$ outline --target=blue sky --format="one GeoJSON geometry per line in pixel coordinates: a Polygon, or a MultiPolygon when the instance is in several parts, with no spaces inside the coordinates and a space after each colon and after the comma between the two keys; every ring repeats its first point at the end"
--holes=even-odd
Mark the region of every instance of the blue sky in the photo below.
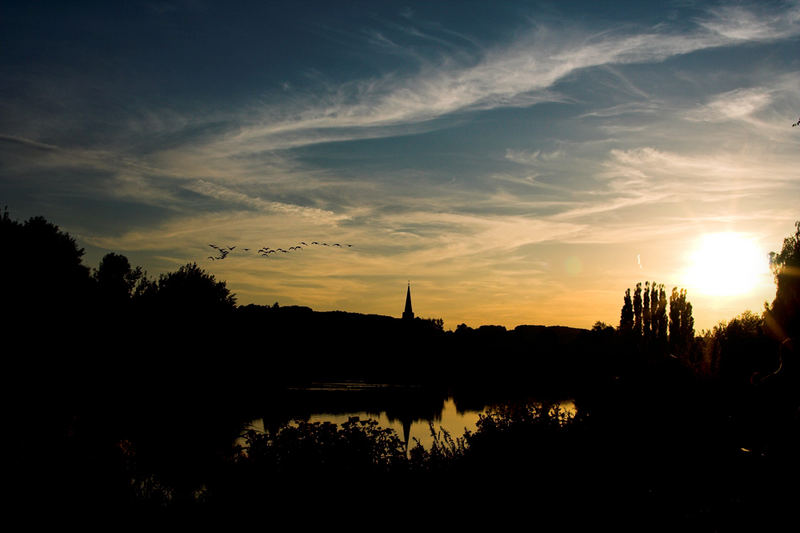
{"type": "MultiPolygon", "coordinates": [[[[800,112],[800,4],[796,2],[627,2],[270,2],[239,3],[177,2],[84,3],[6,2],[0,9],[0,200],[15,218],[43,215],[77,237],[92,266],[109,250],[124,254],[155,276],[193,260],[229,284],[241,303],[279,303],[395,315],[402,313],[407,279],[412,281],[415,312],[456,325],[540,323],[588,327],[596,320],[617,323],[624,289],[646,279],[688,288],[699,330],[751,308],[757,311],[775,294],[765,255],[778,248],[800,217],[800,130],[790,128],[800,112]],[[726,232],[751,245],[764,267],[748,290],[706,294],[691,272],[704,236],[726,232]],[[314,247],[265,259],[242,248],[285,247],[309,241],[351,243],[352,248],[314,247]],[[209,261],[209,243],[238,246],[224,261],[209,261]]],[[[722,271],[743,260],[733,255],[713,267],[722,271]]]]}

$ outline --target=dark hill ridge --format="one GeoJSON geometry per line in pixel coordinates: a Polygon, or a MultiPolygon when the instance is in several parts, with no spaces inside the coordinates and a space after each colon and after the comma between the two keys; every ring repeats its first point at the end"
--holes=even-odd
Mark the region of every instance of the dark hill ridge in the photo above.
{"type": "Polygon", "coordinates": [[[245,314],[261,315],[271,318],[286,319],[290,318],[337,321],[383,321],[387,322],[401,320],[396,318],[384,315],[372,314],[364,314],[337,310],[335,311],[315,311],[308,307],[304,306],[270,306],[251,304],[240,306],[236,309],[236,313],[245,314]]]}
{"type": "MultiPolygon", "coordinates": [[[[250,304],[237,307],[236,313],[265,316],[271,319],[279,319],[284,320],[289,318],[306,319],[311,317],[315,320],[348,321],[364,323],[370,321],[390,323],[395,322],[402,322],[402,319],[386,315],[358,313],[338,310],[334,311],[315,311],[311,308],[306,306],[274,306],[250,304]]],[[[516,326],[513,330],[509,330],[503,326],[493,325],[482,325],[477,328],[470,328],[462,325],[460,328],[485,334],[501,334],[508,333],[530,338],[542,335],[554,335],[561,339],[568,340],[573,340],[581,334],[585,334],[590,330],[565,326],[523,325],[516,326]]],[[[416,318],[415,323],[429,323],[429,319],[416,318]]],[[[443,333],[454,333],[449,331],[443,333]]]]}
{"type": "Polygon", "coordinates": [[[565,326],[553,326],[531,325],[517,325],[513,331],[521,335],[535,335],[547,332],[555,333],[558,336],[564,338],[576,338],[578,335],[585,334],[588,330],[581,328],[577,328],[565,326]]]}
{"type": "Polygon", "coordinates": [[[461,325],[455,332],[445,331],[435,321],[424,319],[405,320],[388,316],[337,311],[317,311],[301,306],[260,306],[252,304],[238,307],[230,318],[239,338],[248,339],[251,367],[262,367],[270,382],[307,382],[317,380],[355,379],[387,383],[436,384],[483,383],[518,381],[528,383],[538,376],[551,383],[559,381],[558,374],[574,370],[588,346],[589,330],[559,326],[521,325],[510,331],[501,326],[484,326],[474,329],[461,325]]]}

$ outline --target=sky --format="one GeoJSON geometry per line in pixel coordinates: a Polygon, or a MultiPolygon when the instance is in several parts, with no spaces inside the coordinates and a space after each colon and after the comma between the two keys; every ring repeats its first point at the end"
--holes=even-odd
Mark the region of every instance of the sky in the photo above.
{"type": "Polygon", "coordinates": [[[749,309],[759,313],[775,291],[767,253],[778,250],[800,216],[800,128],[791,128],[800,113],[800,2],[769,2],[235,2],[185,1],[141,2],[4,2],[0,7],[0,202],[16,220],[41,215],[76,237],[91,268],[108,252],[122,253],[154,277],[192,261],[227,284],[241,304],[278,304],[401,316],[409,281],[416,316],[443,319],[446,330],[458,326],[539,324],[590,327],[596,320],[618,325],[625,289],[647,280],[687,289],[698,332],[749,309]],[[304,241],[308,247],[261,257],[258,248],[289,248],[304,241]],[[210,245],[236,248],[222,261],[210,245]]]}

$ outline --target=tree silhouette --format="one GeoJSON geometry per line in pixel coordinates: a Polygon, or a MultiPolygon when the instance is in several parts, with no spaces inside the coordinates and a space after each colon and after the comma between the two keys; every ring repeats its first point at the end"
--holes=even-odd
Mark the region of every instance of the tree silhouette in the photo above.
{"type": "Polygon", "coordinates": [[[156,295],[157,305],[169,310],[178,310],[191,314],[232,311],[236,303],[236,299],[226,286],[226,281],[217,281],[213,275],[207,273],[194,263],[190,263],[180,267],[177,271],[161,275],[158,282],[156,295]]]}
{"type": "Polygon", "coordinates": [[[657,338],[663,343],[667,340],[668,334],[668,321],[666,309],[667,307],[667,299],[665,289],[663,284],[659,284],[659,294],[657,312],[658,333],[657,338]]]}
{"type": "Polygon", "coordinates": [[[670,297],[669,304],[669,335],[670,347],[675,353],[680,335],[681,297],[677,287],[673,287],[670,297]]]}
{"type": "Polygon", "coordinates": [[[685,299],[686,293],[684,290],[684,303],[682,308],[681,321],[681,328],[680,333],[685,342],[691,343],[694,337],[694,320],[692,314],[692,303],[685,299]]]}
{"type": "Polygon", "coordinates": [[[109,253],[103,257],[98,267],[92,275],[96,283],[100,303],[106,306],[119,307],[128,303],[137,292],[141,292],[146,284],[146,276],[141,267],[132,268],[128,259],[124,255],[109,253]]]}
{"type": "Polygon", "coordinates": [[[670,296],[669,327],[669,344],[673,354],[678,355],[686,355],[691,349],[694,336],[694,321],[692,315],[692,304],[686,300],[687,293],[685,289],[679,289],[674,287],[670,296]]]}
{"type": "Polygon", "coordinates": [[[53,313],[62,314],[85,304],[90,293],[89,269],[82,264],[83,249],[78,247],[74,238],[40,216],[33,217],[23,223],[12,220],[6,210],[0,220],[0,245],[7,255],[0,264],[0,298],[5,303],[6,311],[15,312],[23,309],[41,316],[53,313]]]}
{"type": "Polygon", "coordinates": [[[650,312],[651,330],[650,334],[652,339],[658,338],[658,320],[659,298],[659,294],[657,284],[653,281],[650,287],[650,305],[651,307],[650,312]]]}
{"type": "Polygon", "coordinates": [[[651,334],[651,312],[650,291],[649,282],[646,281],[643,296],[643,309],[642,313],[643,323],[643,333],[645,340],[649,341],[651,334]]]}
{"type": "MultiPolygon", "coordinates": [[[[646,341],[640,344],[639,348],[647,347],[651,353],[663,353],[668,337],[668,329],[670,322],[667,316],[667,299],[663,284],[658,284],[654,281],[645,283],[643,294],[641,282],[637,283],[634,294],[632,299],[630,289],[626,289],[620,320],[620,332],[627,334],[638,343],[646,341]]],[[[693,321],[687,317],[687,324],[691,323],[691,328],[693,333],[693,321]]],[[[680,324],[680,313],[675,323],[680,324]]],[[[689,306],[689,315],[691,315],[691,307],[689,306]]],[[[678,312],[677,304],[674,312],[678,312]]]]}
{"type": "Polygon", "coordinates": [[[730,382],[738,384],[745,384],[753,381],[754,372],[763,376],[776,368],[777,362],[763,355],[773,352],[767,344],[768,339],[763,332],[764,321],[762,317],[750,311],[745,312],[727,322],[722,322],[716,326],[706,336],[707,349],[710,369],[718,371],[720,376],[730,382]]]}
{"type": "Polygon", "coordinates": [[[633,320],[634,314],[631,299],[630,289],[626,289],[623,306],[621,312],[619,330],[624,334],[630,334],[633,330],[633,320]]]}
{"type": "Polygon", "coordinates": [[[636,337],[641,337],[643,329],[642,314],[642,288],[641,283],[636,283],[633,300],[634,320],[633,330],[636,337]]]}
{"type": "Polygon", "coordinates": [[[795,221],[795,233],[785,238],[780,252],[770,252],[770,262],[776,284],[776,294],[771,307],[768,326],[772,331],[773,336],[783,343],[790,342],[800,334],[800,221],[795,221]]]}

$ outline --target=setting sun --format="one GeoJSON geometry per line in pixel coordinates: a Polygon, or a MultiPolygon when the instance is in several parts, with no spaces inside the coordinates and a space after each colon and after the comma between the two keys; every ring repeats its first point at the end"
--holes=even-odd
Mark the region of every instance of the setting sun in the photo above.
{"type": "Polygon", "coordinates": [[[702,235],[690,256],[687,277],[687,284],[699,292],[706,294],[720,296],[735,296],[750,292],[758,285],[762,277],[768,273],[768,263],[767,256],[752,239],[741,233],[728,232],[702,235]]]}

